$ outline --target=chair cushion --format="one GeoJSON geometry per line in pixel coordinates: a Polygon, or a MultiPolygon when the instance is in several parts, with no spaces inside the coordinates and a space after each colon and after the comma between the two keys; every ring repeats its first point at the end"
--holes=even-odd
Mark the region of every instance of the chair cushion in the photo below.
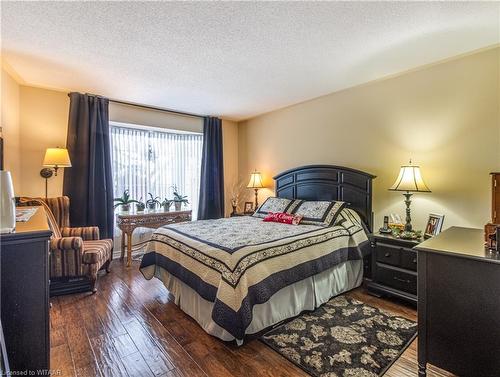
{"type": "Polygon", "coordinates": [[[83,241],[83,256],[82,261],[86,264],[97,264],[101,267],[111,256],[113,245],[113,239],[104,239],[102,240],[83,241]]]}

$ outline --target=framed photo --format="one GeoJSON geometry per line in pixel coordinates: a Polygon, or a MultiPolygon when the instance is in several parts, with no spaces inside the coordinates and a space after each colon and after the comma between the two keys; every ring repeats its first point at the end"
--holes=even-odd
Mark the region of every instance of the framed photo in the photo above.
{"type": "Polygon", "coordinates": [[[424,234],[424,238],[430,238],[440,233],[441,232],[444,220],[444,215],[440,214],[435,214],[431,213],[430,215],[429,213],[429,218],[426,226],[424,234]]]}
{"type": "Polygon", "coordinates": [[[244,212],[245,214],[249,214],[254,212],[253,209],[253,202],[245,202],[244,207],[244,212]]]}

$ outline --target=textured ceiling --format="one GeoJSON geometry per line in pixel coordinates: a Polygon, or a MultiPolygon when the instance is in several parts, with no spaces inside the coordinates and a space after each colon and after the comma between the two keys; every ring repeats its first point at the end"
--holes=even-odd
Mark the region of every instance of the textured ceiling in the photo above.
{"type": "Polygon", "coordinates": [[[96,93],[117,99],[239,120],[322,95],[500,42],[500,3],[404,2],[180,2],[81,2],[2,2],[1,31],[3,58],[27,84],[49,88],[96,93]]]}

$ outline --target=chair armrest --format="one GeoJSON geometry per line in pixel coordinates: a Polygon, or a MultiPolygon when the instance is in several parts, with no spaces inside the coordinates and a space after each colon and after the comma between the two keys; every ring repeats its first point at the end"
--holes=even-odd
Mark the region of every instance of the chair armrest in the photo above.
{"type": "Polygon", "coordinates": [[[65,227],[61,229],[62,237],[80,237],[84,240],[100,240],[99,228],[95,226],[90,226],[88,227],[65,227]]]}
{"type": "Polygon", "coordinates": [[[54,238],[50,240],[49,246],[51,251],[57,250],[66,251],[75,251],[81,255],[83,252],[83,241],[81,237],[64,237],[60,238],[54,238]]]}

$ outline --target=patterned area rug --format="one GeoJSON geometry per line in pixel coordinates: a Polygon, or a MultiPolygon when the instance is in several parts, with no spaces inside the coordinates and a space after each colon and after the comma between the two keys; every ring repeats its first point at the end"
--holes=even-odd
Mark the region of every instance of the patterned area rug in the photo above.
{"type": "Polygon", "coordinates": [[[344,295],[332,299],[313,312],[301,315],[295,319],[270,331],[260,338],[263,342],[313,376],[320,377],[375,377],[383,375],[388,368],[399,356],[415,337],[417,332],[417,326],[416,322],[408,320],[385,311],[369,306],[362,302],[344,295]]]}

